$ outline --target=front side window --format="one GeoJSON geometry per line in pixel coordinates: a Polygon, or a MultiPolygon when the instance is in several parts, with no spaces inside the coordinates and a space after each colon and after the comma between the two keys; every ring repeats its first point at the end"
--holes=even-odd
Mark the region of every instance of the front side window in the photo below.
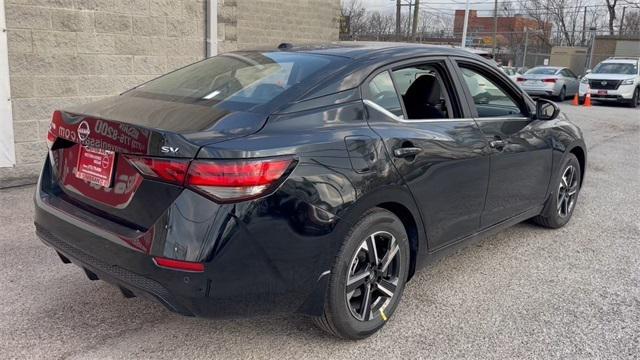
{"type": "Polygon", "coordinates": [[[525,116],[522,112],[517,102],[510,96],[508,91],[502,83],[471,68],[463,67],[461,69],[465,83],[473,99],[479,117],[502,117],[525,116]]]}

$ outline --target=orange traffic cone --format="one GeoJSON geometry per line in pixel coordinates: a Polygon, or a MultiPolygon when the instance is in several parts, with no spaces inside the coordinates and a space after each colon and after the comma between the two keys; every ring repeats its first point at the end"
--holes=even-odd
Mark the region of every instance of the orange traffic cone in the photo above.
{"type": "Polygon", "coordinates": [[[577,91],[572,101],[572,105],[575,106],[579,106],[579,97],[577,91]]]}
{"type": "Polygon", "coordinates": [[[585,96],[584,106],[586,107],[590,107],[592,106],[591,101],[591,96],[590,92],[587,92],[585,96]]]}

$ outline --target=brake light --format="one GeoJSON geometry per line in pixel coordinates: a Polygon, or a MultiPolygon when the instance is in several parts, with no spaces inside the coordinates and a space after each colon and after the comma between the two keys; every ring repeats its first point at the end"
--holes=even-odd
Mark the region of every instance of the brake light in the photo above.
{"type": "Polygon", "coordinates": [[[219,202],[229,202],[249,199],[264,195],[276,185],[293,163],[293,158],[277,158],[225,160],[197,160],[145,157],[125,155],[126,160],[145,178],[185,186],[214,199],[219,202]]]}
{"type": "Polygon", "coordinates": [[[218,201],[225,202],[243,200],[263,195],[275,186],[293,163],[293,158],[273,158],[271,159],[229,160],[216,160],[212,161],[196,160],[191,163],[185,185],[213,198],[218,201]]]}
{"type": "Polygon", "coordinates": [[[550,83],[556,83],[556,79],[552,78],[547,78],[549,79],[544,79],[543,82],[550,83]]]}
{"type": "Polygon", "coordinates": [[[160,267],[169,269],[174,270],[186,271],[191,272],[204,272],[204,263],[192,262],[171,259],[158,257],[154,257],[153,260],[156,265],[160,267]]]}
{"type": "Polygon", "coordinates": [[[522,77],[517,77],[516,80],[518,82],[524,82],[526,79],[522,77]]]}
{"type": "Polygon", "coordinates": [[[189,161],[184,159],[172,159],[160,158],[140,157],[126,156],[126,159],[145,177],[161,181],[182,185],[184,182],[188,169],[189,161]]]}

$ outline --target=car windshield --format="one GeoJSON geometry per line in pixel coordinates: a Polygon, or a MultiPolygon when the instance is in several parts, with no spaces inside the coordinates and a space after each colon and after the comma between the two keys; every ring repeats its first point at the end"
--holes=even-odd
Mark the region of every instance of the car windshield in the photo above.
{"type": "Polygon", "coordinates": [[[169,101],[217,107],[228,110],[239,110],[250,111],[254,107],[268,103],[311,76],[321,71],[337,60],[329,56],[298,53],[276,52],[248,52],[244,53],[229,53],[207,59],[180,69],[146,83],[125,94],[169,101]]]}
{"type": "Polygon", "coordinates": [[[593,73],[600,74],[622,74],[633,75],[637,74],[638,68],[637,70],[637,65],[630,63],[613,63],[609,62],[607,63],[600,63],[593,69],[593,73]]]}
{"type": "Polygon", "coordinates": [[[545,68],[539,67],[541,68],[534,68],[529,70],[524,74],[533,74],[550,75],[554,75],[558,70],[554,68],[545,68]]]}

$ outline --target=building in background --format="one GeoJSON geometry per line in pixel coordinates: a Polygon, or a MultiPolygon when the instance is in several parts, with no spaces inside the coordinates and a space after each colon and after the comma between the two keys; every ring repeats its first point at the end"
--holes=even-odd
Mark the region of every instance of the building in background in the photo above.
{"type": "Polygon", "coordinates": [[[608,35],[599,35],[595,37],[593,49],[591,56],[589,68],[592,68],[600,62],[610,57],[623,57],[640,58],[640,35],[632,36],[608,35]]]}
{"type": "MultiPolygon", "coordinates": [[[[131,87],[174,69],[201,59],[210,54],[254,47],[275,46],[282,42],[304,43],[338,40],[340,8],[340,0],[295,0],[279,1],[257,0],[162,0],[22,1],[0,0],[7,31],[0,33],[0,75],[8,69],[9,76],[0,76],[0,101],[6,101],[11,106],[0,105],[0,158],[0,188],[32,182],[36,179],[46,152],[45,138],[52,110],[68,105],[88,102],[119,93],[131,87]]],[[[2,14],[0,9],[0,27],[5,27],[2,14]]]]}
{"type": "MultiPolygon", "coordinates": [[[[526,29],[535,31],[539,30],[548,35],[551,31],[551,23],[540,24],[537,20],[532,19],[523,15],[517,14],[513,16],[498,16],[497,21],[497,39],[496,41],[499,46],[509,46],[510,38],[514,36],[521,37],[524,35],[526,29]]],[[[494,21],[494,16],[478,16],[478,10],[470,10],[469,14],[467,32],[467,38],[471,45],[482,45],[491,46],[493,41],[494,21]]],[[[454,35],[461,37],[463,31],[465,10],[455,10],[454,21],[454,35]]]]}

